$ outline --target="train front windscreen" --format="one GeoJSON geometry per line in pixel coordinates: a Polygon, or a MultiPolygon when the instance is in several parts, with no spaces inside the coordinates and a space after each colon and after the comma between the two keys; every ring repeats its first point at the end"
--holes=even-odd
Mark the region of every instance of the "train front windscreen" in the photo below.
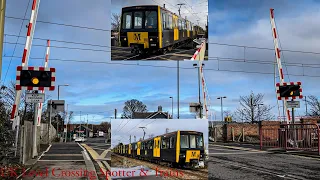
{"type": "Polygon", "coordinates": [[[157,23],[158,25],[157,16],[157,11],[154,11],[141,10],[137,11],[123,12],[122,19],[122,25],[121,29],[125,30],[129,30],[133,29],[136,30],[147,29],[145,30],[152,29],[157,29],[157,23]]]}

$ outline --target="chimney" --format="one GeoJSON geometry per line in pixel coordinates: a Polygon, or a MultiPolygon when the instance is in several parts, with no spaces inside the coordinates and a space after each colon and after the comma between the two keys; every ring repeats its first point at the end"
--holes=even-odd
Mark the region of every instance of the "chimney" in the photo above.
{"type": "Polygon", "coordinates": [[[162,106],[158,106],[158,112],[162,112],[162,106]]]}

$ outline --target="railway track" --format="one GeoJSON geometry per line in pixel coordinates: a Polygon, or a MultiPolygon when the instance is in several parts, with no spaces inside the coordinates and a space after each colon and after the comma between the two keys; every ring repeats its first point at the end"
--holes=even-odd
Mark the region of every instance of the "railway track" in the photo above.
{"type": "Polygon", "coordinates": [[[174,175],[169,176],[168,174],[160,173],[158,175],[165,179],[208,179],[208,170],[207,168],[203,169],[194,169],[196,170],[182,169],[172,168],[164,165],[151,163],[151,162],[139,160],[131,158],[118,155],[113,153],[111,156],[112,156],[111,161],[111,165],[112,167],[119,166],[123,166],[124,159],[126,159],[126,162],[124,166],[139,166],[143,165],[148,167],[154,170],[156,170],[164,172],[173,172],[174,175]],[[179,174],[175,177],[175,173],[179,174]]]}
{"type": "MultiPolygon", "coordinates": [[[[128,60],[126,61],[135,60],[148,61],[153,60],[153,61],[174,60],[190,60],[195,52],[197,50],[194,48],[190,48],[192,47],[185,48],[190,44],[189,42],[180,45],[174,48],[170,51],[168,51],[164,54],[158,54],[154,53],[143,56],[139,55],[132,55],[131,50],[130,48],[124,47],[112,47],[111,50],[111,60],[128,60]]],[[[208,54],[206,50],[206,58],[204,59],[208,59],[208,54]]]]}

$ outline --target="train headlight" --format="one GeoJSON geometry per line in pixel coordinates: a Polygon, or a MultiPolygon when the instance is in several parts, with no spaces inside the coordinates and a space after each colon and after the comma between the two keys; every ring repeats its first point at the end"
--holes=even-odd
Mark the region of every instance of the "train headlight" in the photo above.
{"type": "Polygon", "coordinates": [[[151,39],[150,37],[150,41],[153,41],[152,37],[151,39]]]}
{"type": "Polygon", "coordinates": [[[124,42],[125,41],[128,39],[124,38],[124,42]]]}

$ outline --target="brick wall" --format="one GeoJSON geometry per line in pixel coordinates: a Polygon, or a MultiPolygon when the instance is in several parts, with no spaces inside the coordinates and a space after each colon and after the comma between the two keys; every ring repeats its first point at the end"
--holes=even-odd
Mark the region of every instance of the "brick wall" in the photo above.
{"type": "Polygon", "coordinates": [[[259,134],[259,125],[257,124],[251,124],[233,123],[229,123],[231,124],[227,124],[227,140],[230,141],[232,140],[232,133],[234,133],[235,139],[236,141],[242,133],[243,130],[244,132],[245,137],[248,136],[258,136],[259,134]]]}

